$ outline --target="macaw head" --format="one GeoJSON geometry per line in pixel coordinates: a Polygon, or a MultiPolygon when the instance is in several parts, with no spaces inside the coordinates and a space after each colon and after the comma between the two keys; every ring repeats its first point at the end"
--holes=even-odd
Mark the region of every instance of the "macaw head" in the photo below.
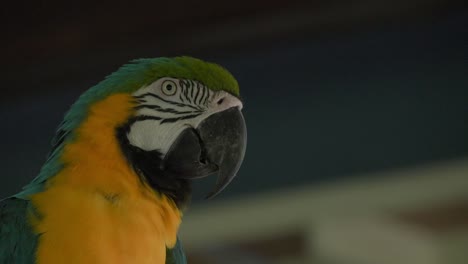
{"type": "MultiPolygon", "coordinates": [[[[128,160],[154,189],[165,191],[176,199],[180,198],[177,188],[178,180],[201,178],[214,173],[218,173],[218,180],[215,188],[207,197],[213,197],[225,188],[236,174],[244,157],[246,141],[246,126],[241,112],[242,104],[239,98],[239,90],[237,82],[229,72],[218,65],[187,57],[179,57],[170,59],[140,60],[136,62],[139,67],[147,67],[148,72],[138,72],[147,76],[154,76],[142,85],[137,85],[136,89],[130,91],[135,101],[134,112],[127,122],[118,128],[117,137],[128,160]]],[[[128,73],[133,65],[123,69],[128,73]]]]}
{"type": "Polygon", "coordinates": [[[111,136],[115,137],[121,151],[127,162],[144,182],[156,191],[171,197],[177,204],[186,202],[188,198],[188,181],[217,173],[218,179],[215,188],[207,197],[213,197],[223,190],[235,176],[243,160],[246,144],[246,129],[242,112],[242,103],[239,97],[238,83],[228,71],[218,65],[189,57],[140,59],[123,66],[100,83],[90,89],[81,96],[66,115],[55,141],[55,149],[49,157],[55,158],[63,148],[64,142],[73,142],[74,138],[83,137],[85,133],[78,129],[90,115],[99,115],[98,122],[109,124],[115,133],[111,136]],[[105,107],[94,107],[102,102],[114,100],[105,107]]]}

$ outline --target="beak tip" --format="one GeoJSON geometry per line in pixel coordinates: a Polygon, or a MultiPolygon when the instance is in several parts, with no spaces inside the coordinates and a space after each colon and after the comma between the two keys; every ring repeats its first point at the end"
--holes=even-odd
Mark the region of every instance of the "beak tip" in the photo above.
{"type": "Polygon", "coordinates": [[[211,192],[203,198],[205,199],[203,200],[209,200],[213,198],[217,195],[215,192],[211,192]]]}
{"type": "Polygon", "coordinates": [[[226,177],[221,176],[220,178],[218,175],[218,183],[216,185],[215,189],[205,196],[205,200],[211,199],[219,195],[232,181],[236,176],[237,173],[234,174],[228,177],[224,176],[226,177]],[[221,182],[219,182],[220,181],[221,179],[221,182]]]}
{"type": "Polygon", "coordinates": [[[204,198],[205,200],[209,200],[217,196],[221,193],[224,188],[218,188],[208,193],[204,198]]]}

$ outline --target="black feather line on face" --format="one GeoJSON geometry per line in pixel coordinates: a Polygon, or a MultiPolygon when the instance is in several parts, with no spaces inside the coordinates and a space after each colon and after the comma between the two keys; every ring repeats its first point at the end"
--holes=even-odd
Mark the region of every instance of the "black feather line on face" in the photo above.
{"type": "Polygon", "coordinates": [[[203,102],[202,104],[206,106],[208,102],[209,101],[207,101],[210,95],[210,93],[208,89],[208,88],[205,87],[206,91],[205,97],[203,98],[203,102]]]}
{"type": "Polygon", "coordinates": [[[196,103],[198,104],[196,105],[200,105],[200,104],[202,100],[205,95],[206,90],[205,90],[206,88],[202,85],[200,85],[200,89],[202,93],[201,94],[196,103]]]}
{"type": "Polygon", "coordinates": [[[179,83],[180,85],[183,89],[183,94],[182,92],[180,93],[184,95],[184,101],[188,102],[187,94],[188,90],[188,81],[184,80],[180,80],[179,83]]]}
{"type": "Polygon", "coordinates": [[[197,117],[201,115],[201,113],[198,113],[196,114],[184,116],[173,118],[166,118],[161,121],[160,124],[169,123],[173,123],[178,121],[183,120],[191,119],[197,117]]]}
{"type": "Polygon", "coordinates": [[[194,101],[194,94],[195,88],[196,90],[195,83],[191,80],[189,80],[189,81],[191,85],[190,93],[189,97],[190,103],[193,103],[194,101]]]}
{"type": "Polygon", "coordinates": [[[196,92],[195,97],[194,95],[194,100],[193,100],[195,104],[198,104],[198,100],[197,100],[200,93],[200,91],[202,88],[202,86],[197,82],[195,82],[196,92]]]}
{"type": "Polygon", "coordinates": [[[180,107],[187,107],[191,108],[195,110],[201,110],[197,108],[197,107],[185,104],[172,101],[164,99],[161,97],[155,94],[151,93],[146,93],[141,95],[135,96],[133,97],[137,99],[142,99],[148,96],[155,98],[163,102],[180,107]]]}
{"type": "Polygon", "coordinates": [[[122,151],[127,160],[127,161],[137,174],[142,182],[148,184],[156,191],[167,196],[174,201],[177,207],[181,209],[189,204],[191,193],[191,185],[189,181],[185,179],[175,178],[165,174],[161,167],[162,161],[162,153],[157,150],[150,151],[146,151],[130,144],[127,136],[129,132],[131,124],[135,122],[138,117],[130,119],[125,125],[116,129],[116,135],[122,151]]]}
{"type": "Polygon", "coordinates": [[[149,109],[154,110],[157,112],[169,113],[178,114],[192,114],[201,112],[199,110],[187,111],[179,111],[175,109],[169,108],[163,108],[157,105],[151,105],[143,104],[135,107],[136,110],[145,109],[149,109]]]}

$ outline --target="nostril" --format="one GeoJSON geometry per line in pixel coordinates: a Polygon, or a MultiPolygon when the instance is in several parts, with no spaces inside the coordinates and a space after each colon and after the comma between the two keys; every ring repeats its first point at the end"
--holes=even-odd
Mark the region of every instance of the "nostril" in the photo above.
{"type": "Polygon", "coordinates": [[[224,101],[224,97],[222,98],[220,98],[217,102],[218,105],[221,105],[224,101]]]}

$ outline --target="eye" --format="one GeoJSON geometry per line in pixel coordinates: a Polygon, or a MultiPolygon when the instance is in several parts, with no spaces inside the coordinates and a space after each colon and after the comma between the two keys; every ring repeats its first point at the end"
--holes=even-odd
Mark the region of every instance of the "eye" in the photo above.
{"type": "Polygon", "coordinates": [[[163,82],[161,86],[162,91],[165,95],[170,96],[175,94],[177,90],[177,86],[175,82],[171,80],[167,80],[163,82]]]}

